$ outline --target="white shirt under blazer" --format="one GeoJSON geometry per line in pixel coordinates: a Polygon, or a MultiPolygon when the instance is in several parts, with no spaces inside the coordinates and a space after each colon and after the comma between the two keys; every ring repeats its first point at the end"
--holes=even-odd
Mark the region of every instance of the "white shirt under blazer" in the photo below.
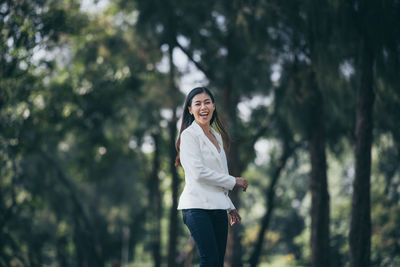
{"type": "Polygon", "coordinates": [[[212,127],[211,130],[218,142],[220,149],[219,153],[216,147],[205,134],[200,126],[194,121],[191,125],[182,132],[180,144],[180,161],[185,173],[185,186],[179,200],[178,210],[195,208],[204,209],[218,209],[231,210],[235,208],[231,200],[228,195],[228,191],[233,189],[236,183],[235,177],[229,175],[226,156],[223,147],[223,142],[221,136],[212,127]]]}

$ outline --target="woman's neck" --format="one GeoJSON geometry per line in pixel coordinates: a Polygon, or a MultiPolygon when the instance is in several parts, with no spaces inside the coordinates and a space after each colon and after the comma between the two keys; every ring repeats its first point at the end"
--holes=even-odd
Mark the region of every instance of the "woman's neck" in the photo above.
{"type": "Polygon", "coordinates": [[[199,124],[199,125],[203,130],[205,134],[206,134],[210,133],[211,129],[211,126],[209,124],[203,125],[199,124]]]}

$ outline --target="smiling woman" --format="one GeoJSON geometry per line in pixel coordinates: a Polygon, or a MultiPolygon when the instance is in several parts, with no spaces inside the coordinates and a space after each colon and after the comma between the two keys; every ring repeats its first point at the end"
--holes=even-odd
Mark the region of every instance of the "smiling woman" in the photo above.
{"type": "Polygon", "coordinates": [[[215,110],[215,105],[212,101],[210,96],[205,93],[201,93],[193,97],[192,101],[192,105],[188,107],[190,114],[194,116],[196,123],[200,125],[204,129],[206,129],[205,134],[209,139],[215,146],[219,153],[221,149],[215,136],[210,130],[207,130],[207,128],[210,128],[210,122],[215,110]]]}
{"type": "Polygon", "coordinates": [[[241,223],[241,218],[227,193],[236,186],[241,187],[246,191],[248,184],[245,178],[229,176],[224,146],[229,147],[229,137],[222,122],[218,116],[213,95],[206,87],[196,87],[188,95],[184,104],[182,123],[176,146],[178,153],[175,165],[181,165],[185,173],[185,186],[179,201],[178,209],[182,210],[183,219],[195,242],[200,256],[200,266],[223,266],[228,232],[228,212],[231,226],[241,223]],[[218,131],[214,130],[212,126],[216,127],[218,131]]]}
{"type": "Polygon", "coordinates": [[[204,127],[209,126],[210,124],[211,116],[212,116],[215,109],[215,105],[212,101],[210,96],[205,93],[201,93],[193,97],[192,101],[192,105],[188,107],[189,111],[190,114],[194,116],[196,122],[200,125],[204,127]]]}

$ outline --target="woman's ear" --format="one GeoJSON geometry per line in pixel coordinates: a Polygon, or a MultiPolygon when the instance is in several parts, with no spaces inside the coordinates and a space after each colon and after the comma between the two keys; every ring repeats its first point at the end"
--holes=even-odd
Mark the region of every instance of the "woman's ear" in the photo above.
{"type": "Polygon", "coordinates": [[[190,115],[192,115],[191,109],[190,105],[188,108],[190,115]]]}

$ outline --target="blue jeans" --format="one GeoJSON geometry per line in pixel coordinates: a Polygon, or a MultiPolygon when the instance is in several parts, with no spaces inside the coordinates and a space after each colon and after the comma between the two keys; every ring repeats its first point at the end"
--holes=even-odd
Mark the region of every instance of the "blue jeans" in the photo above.
{"type": "Polygon", "coordinates": [[[200,267],[223,267],[227,240],[228,228],[228,219],[226,210],[215,210],[193,209],[182,210],[183,220],[190,232],[194,240],[200,256],[200,267]]]}

